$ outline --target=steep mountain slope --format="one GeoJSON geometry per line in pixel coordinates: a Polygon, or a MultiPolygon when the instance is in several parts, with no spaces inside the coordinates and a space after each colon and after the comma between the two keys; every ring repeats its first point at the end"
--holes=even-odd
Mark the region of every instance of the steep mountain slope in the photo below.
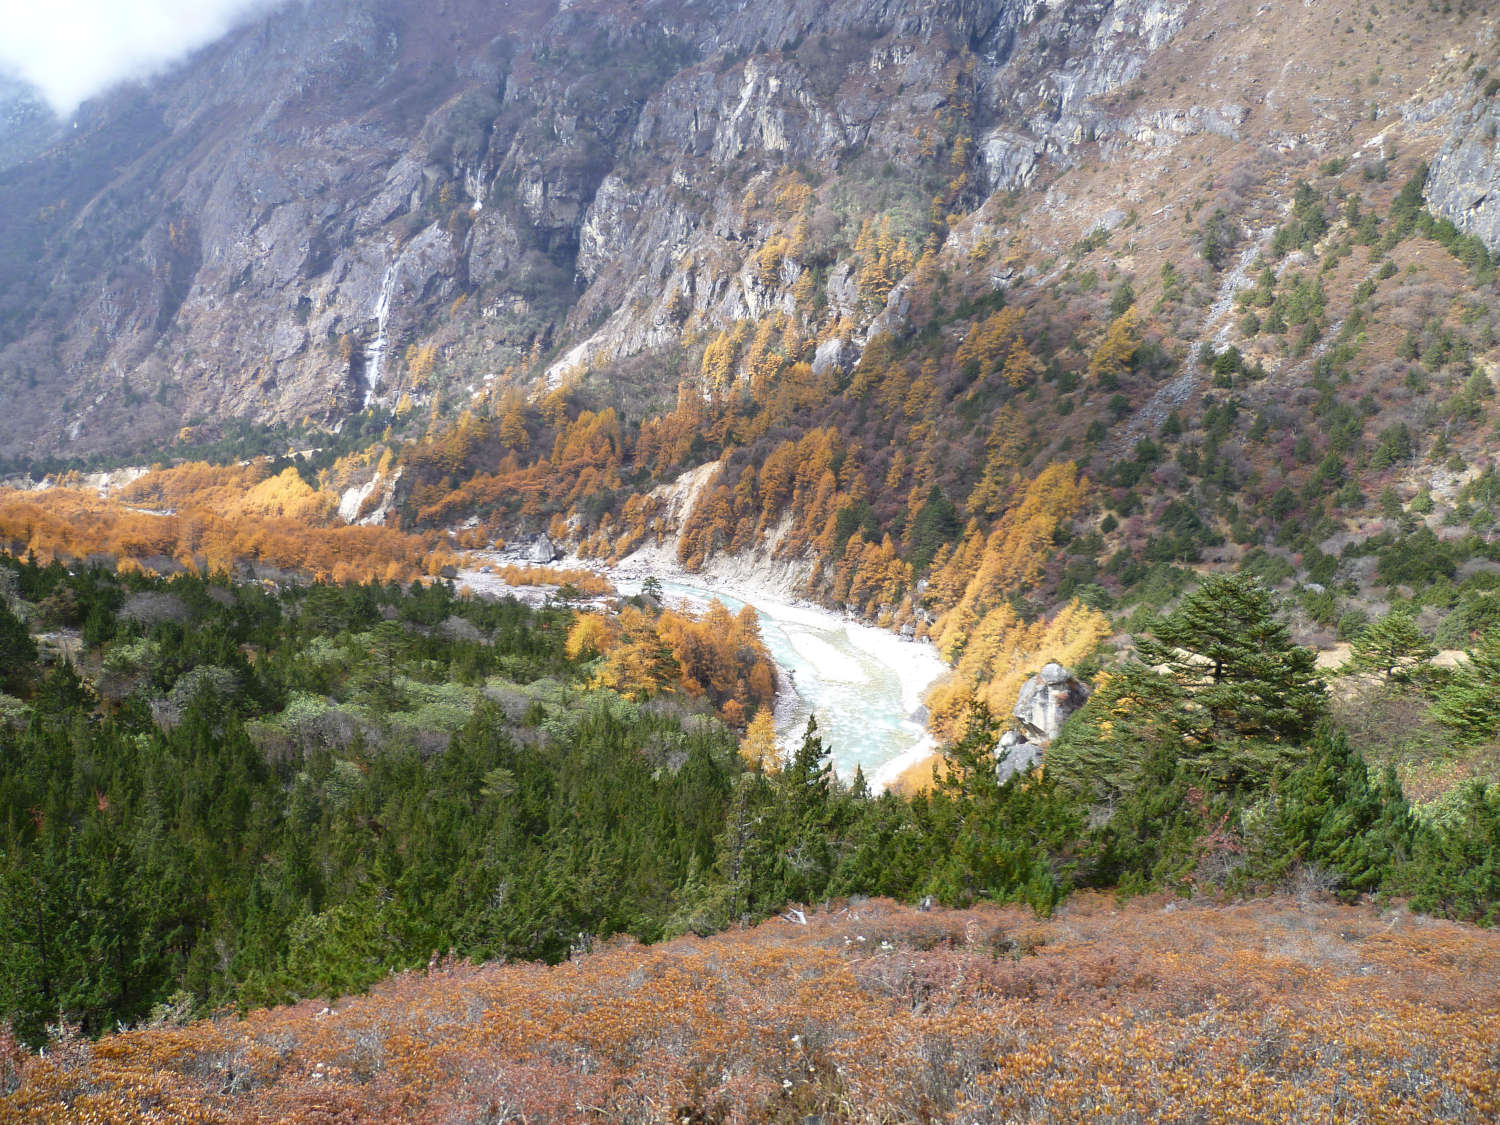
{"type": "Polygon", "coordinates": [[[654,543],[694,570],[728,556],[775,560],[807,593],[937,644],[957,674],[928,704],[939,733],[957,734],[972,699],[1007,710],[1021,678],[1049,654],[1082,660],[1118,627],[1137,632],[1206,567],[1246,568],[1295,594],[1297,639],[1324,647],[1398,603],[1446,648],[1464,648],[1500,616],[1494,449],[1497,297],[1490,197],[1496,22],[1475,3],[1355,7],[1081,0],[1060,3],[610,4],[421,10],[388,1],[289,7],[204,52],[170,79],[95,106],[66,141],[7,174],[23,202],[3,220],[27,253],[7,260],[4,448],[25,456],[148,444],[152,459],[212,436],[236,416],[308,427],[241,432],[231,455],[326,443],[317,463],[343,517],[456,533],[470,546],[539,532],[605,562],[654,543]]]}
{"type": "MultiPolygon", "coordinates": [[[[1434,152],[1459,104],[1460,58],[1484,42],[1472,3],[1428,21],[1402,11],[1344,19],[1322,6],[1275,13],[1234,1],[1192,6],[1157,0],[916,4],[487,4],[346,0],[288,6],[200,53],[172,75],[85,106],[76,129],[39,157],[5,172],[7,254],[0,288],[0,378],[14,407],[0,424],[0,452],[93,451],[171,435],[183,418],[337,421],[366,405],[457,394],[510,375],[524,381],[540,358],[564,346],[548,375],[678,346],[687,334],[799,308],[807,336],[846,320],[859,341],[887,298],[858,284],[852,253],[863,217],[887,216],[915,260],[934,230],[955,232],[939,267],[1012,279],[1013,270],[974,251],[1026,243],[1042,254],[1140,211],[1137,258],[1153,271],[1195,196],[1235,167],[1233,193],[1270,204],[1236,219],[1247,236],[1267,222],[1308,159],[1398,131],[1411,157],[1434,152]],[[1401,53],[1380,62],[1388,37],[1402,37],[1401,53]],[[1339,69],[1324,66],[1327,43],[1338,44],[1339,69]]],[[[647,401],[670,401],[675,380],[652,377],[647,401]]],[[[899,322],[900,296],[880,324],[899,322]]]]}
{"type": "Polygon", "coordinates": [[[37,93],[24,83],[0,73],[0,168],[5,168],[32,158],[45,148],[48,142],[54,139],[59,129],[59,123],[37,93]]]}

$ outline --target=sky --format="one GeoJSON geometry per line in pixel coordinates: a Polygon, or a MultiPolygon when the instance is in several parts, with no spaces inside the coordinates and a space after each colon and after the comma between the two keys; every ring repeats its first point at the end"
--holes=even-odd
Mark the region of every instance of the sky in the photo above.
{"type": "Polygon", "coordinates": [[[59,115],[67,118],[80,103],[124,80],[150,77],[193,50],[216,39],[247,18],[283,0],[0,0],[0,69],[36,85],[59,115]]]}

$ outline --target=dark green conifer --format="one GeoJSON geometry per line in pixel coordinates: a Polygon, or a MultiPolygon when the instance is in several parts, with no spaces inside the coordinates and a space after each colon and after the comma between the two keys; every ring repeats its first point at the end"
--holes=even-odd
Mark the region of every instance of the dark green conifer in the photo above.
{"type": "Polygon", "coordinates": [[[1379,675],[1389,681],[1403,682],[1412,679],[1436,653],[1437,649],[1417,628],[1409,614],[1393,611],[1367,627],[1351,642],[1351,654],[1345,670],[1379,675]]]}
{"type": "Polygon", "coordinates": [[[1500,733],[1500,627],[1491,627],[1481,638],[1477,646],[1466,653],[1466,660],[1455,668],[1451,679],[1439,689],[1433,711],[1437,718],[1465,741],[1480,741],[1500,733]]]}
{"type": "Polygon", "coordinates": [[[1325,710],[1325,686],[1316,671],[1314,653],[1292,643],[1287,627],[1277,619],[1275,597],[1258,579],[1245,575],[1210,575],[1177,609],[1157,622],[1150,636],[1136,638],[1137,651],[1146,665],[1159,666],[1190,695],[1194,707],[1204,713],[1204,737],[1220,745],[1243,739],[1294,745],[1306,739],[1325,710]]]}
{"type": "Polygon", "coordinates": [[[0,598],[0,687],[9,687],[14,690],[19,688],[31,678],[38,655],[37,646],[25,624],[4,601],[0,598]]]}

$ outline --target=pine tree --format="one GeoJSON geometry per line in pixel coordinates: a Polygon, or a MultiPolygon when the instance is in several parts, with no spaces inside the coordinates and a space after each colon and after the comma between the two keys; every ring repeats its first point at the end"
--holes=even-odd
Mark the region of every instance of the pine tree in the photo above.
{"type": "Polygon", "coordinates": [[[1455,669],[1451,680],[1439,689],[1433,711],[1440,722],[1454,730],[1464,741],[1479,741],[1500,734],[1500,625],[1487,630],[1476,647],[1466,652],[1467,659],[1455,669]]]}
{"type": "Polygon", "coordinates": [[[1276,598],[1258,579],[1245,575],[1212,575],[1183,600],[1179,608],[1157,622],[1152,636],[1136,638],[1137,653],[1147,665],[1160,666],[1191,695],[1193,703],[1209,716],[1209,737],[1265,739],[1293,742],[1307,738],[1324,711],[1325,686],[1316,673],[1314,653],[1292,643],[1287,627],[1276,619],[1276,598]]]}
{"type": "Polygon", "coordinates": [[[1067,890],[1053,861],[1081,829],[1080,808],[1047,774],[998,782],[994,753],[999,728],[984,705],[974,705],[968,720],[966,736],[944,750],[947,768],[931,801],[937,823],[929,827],[932,869],[924,886],[947,904],[969,903],[982,896],[995,901],[1024,901],[1040,912],[1049,912],[1067,890]]]}
{"type": "Polygon", "coordinates": [[[922,506],[914,516],[907,538],[908,558],[914,572],[920,573],[928,567],[941,547],[956,540],[961,529],[955,507],[938,485],[933,483],[922,506]]]}
{"type": "Polygon", "coordinates": [[[810,716],[800,745],[774,781],[775,803],[772,834],[780,901],[809,901],[823,894],[832,872],[832,858],[829,835],[833,782],[831,756],[818,735],[816,719],[810,716]]]}
{"type": "Polygon", "coordinates": [[[1417,628],[1408,614],[1393,611],[1363,630],[1352,642],[1350,658],[1343,671],[1378,674],[1389,681],[1407,681],[1435,655],[1437,650],[1417,628]]]}
{"type": "Polygon", "coordinates": [[[1133,309],[1128,309],[1113,320],[1090,358],[1087,370],[1090,377],[1122,374],[1134,360],[1139,346],[1136,315],[1133,309]]]}
{"type": "Polygon", "coordinates": [[[403,701],[403,693],[398,682],[397,669],[409,645],[409,639],[404,628],[396,621],[381,621],[367,634],[366,647],[369,657],[364,676],[370,696],[383,711],[398,710],[403,701]]]}
{"type": "Polygon", "coordinates": [[[1193,713],[1187,709],[1184,691],[1170,678],[1158,675],[1139,663],[1132,662],[1108,673],[1083,709],[1066,723],[1046,755],[1046,775],[1067,787],[1102,797],[1131,791],[1140,781],[1150,756],[1161,750],[1177,751],[1192,732],[1193,713]]]}
{"type": "Polygon", "coordinates": [[[1419,834],[1406,880],[1414,909],[1493,926],[1500,921],[1500,785],[1470,782],[1462,792],[1460,806],[1443,822],[1426,826],[1419,834]]]}
{"type": "Polygon", "coordinates": [[[24,622],[0,598],[0,685],[17,688],[31,676],[38,654],[37,647],[24,622]]]}
{"type": "Polygon", "coordinates": [[[1392,770],[1374,779],[1360,754],[1349,745],[1344,734],[1320,731],[1312,743],[1307,761],[1280,780],[1263,804],[1245,819],[1256,827],[1248,832],[1250,860],[1258,877],[1275,880],[1286,874],[1297,864],[1312,864],[1337,874],[1346,893],[1377,891],[1409,857],[1416,825],[1392,770]]]}

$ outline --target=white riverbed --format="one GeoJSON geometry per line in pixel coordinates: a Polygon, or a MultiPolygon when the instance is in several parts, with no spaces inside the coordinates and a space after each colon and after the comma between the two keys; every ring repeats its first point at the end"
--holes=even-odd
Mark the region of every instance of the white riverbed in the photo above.
{"type": "MultiPolygon", "coordinates": [[[[750,603],[758,614],[763,639],[778,667],[780,689],[775,713],[778,738],[785,754],[799,745],[809,715],[816,715],[820,734],[839,776],[849,780],[860,767],[873,790],[885,789],[908,767],[931,755],[934,745],[918,715],[926,689],[948,669],[931,645],[907,640],[874,626],[797,600],[790,592],[799,575],[771,566],[732,566],[725,572],[704,575],[683,573],[665,549],[646,549],[626,559],[616,569],[603,569],[591,561],[569,558],[556,565],[594,569],[609,577],[623,596],[638,593],[646,576],[658,578],[666,601],[701,610],[714,597],[735,612],[750,603]]],[[[513,593],[527,600],[542,601],[549,591],[538,587],[509,589],[494,575],[466,568],[458,580],[485,594],[513,593]]],[[[474,556],[492,563],[506,561],[492,555],[474,556]]]]}
{"type": "MultiPolygon", "coordinates": [[[[758,613],[763,640],[778,665],[781,683],[775,722],[783,752],[790,753],[800,743],[809,715],[814,715],[838,776],[849,780],[860,767],[872,789],[886,788],[906,768],[930,755],[934,743],[916,716],[926,689],[947,669],[931,645],[905,640],[889,632],[817,607],[794,604],[756,590],[739,596],[722,587],[678,580],[660,580],[667,603],[679,600],[699,609],[714,597],[734,611],[749,603],[758,613]]],[[[640,582],[621,578],[616,581],[622,593],[638,593],[640,582]]]]}

